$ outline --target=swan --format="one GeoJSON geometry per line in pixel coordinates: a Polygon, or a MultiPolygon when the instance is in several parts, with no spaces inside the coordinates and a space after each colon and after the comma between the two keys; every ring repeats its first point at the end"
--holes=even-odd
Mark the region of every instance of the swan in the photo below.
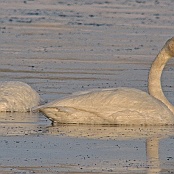
{"type": "Polygon", "coordinates": [[[0,83],[0,112],[26,112],[31,111],[31,108],[35,106],[38,106],[41,100],[39,94],[27,84],[23,82],[15,81],[6,81],[0,83]]]}
{"type": "Polygon", "coordinates": [[[53,122],[61,123],[84,124],[105,124],[128,125],[167,125],[174,124],[174,109],[171,103],[167,99],[164,95],[161,85],[161,77],[162,71],[166,63],[170,59],[174,56],[174,37],[166,42],[164,46],[161,50],[152,64],[149,74],[148,84],[149,94],[143,91],[137,89],[124,87],[118,88],[107,89],[93,90],[77,93],[63,99],[56,100],[47,104],[37,107],[33,108],[33,111],[40,111],[53,122]]]}

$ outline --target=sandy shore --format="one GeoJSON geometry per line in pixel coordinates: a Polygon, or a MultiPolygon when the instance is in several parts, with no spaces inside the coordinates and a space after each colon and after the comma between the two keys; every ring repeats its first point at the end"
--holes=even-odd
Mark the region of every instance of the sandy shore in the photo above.
{"type": "MultiPolygon", "coordinates": [[[[46,0],[16,0],[12,1],[8,0],[0,2],[0,41],[1,45],[0,50],[1,54],[0,73],[1,81],[16,80],[22,81],[29,84],[38,91],[41,96],[49,101],[68,95],[74,92],[96,88],[109,88],[123,86],[132,87],[147,91],[147,81],[148,71],[153,60],[167,39],[171,38],[173,35],[174,20],[173,1],[151,0],[152,1],[138,0],[121,0],[115,1],[107,0],[88,0],[82,1],[68,0],[64,1],[46,0]]],[[[51,126],[51,122],[40,114],[0,114],[0,173],[4,174],[21,173],[130,173],[170,173],[174,172],[174,154],[173,150],[174,138],[172,127],[141,128],[74,126],[51,126]]],[[[174,77],[174,73],[173,69],[174,61],[171,60],[166,67],[162,78],[162,82],[166,96],[174,103],[173,85],[174,77]]]]}

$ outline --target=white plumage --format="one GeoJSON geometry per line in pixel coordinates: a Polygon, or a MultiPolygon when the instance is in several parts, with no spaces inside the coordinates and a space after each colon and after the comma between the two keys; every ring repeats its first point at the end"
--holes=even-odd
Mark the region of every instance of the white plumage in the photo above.
{"type": "Polygon", "coordinates": [[[73,95],[65,99],[52,102],[43,106],[39,107],[39,109],[54,121],[62,123],[73,123],[96,124],[139,124],[137,125],[144,124],[154,124],[154,115],[155,117],[155,123],[158,124],[168,123],[172,119],[174,124],[174,119],[173,115],[169,109],[161,102],[153,97],[144,92],[140,90],[127,88],[117,88],[115,89],[100,90],[98,91],[94,90],[89,92],[85,94],[73,95]]]}
{"type": "Polygon", "coordinates": [[[0,85],[0,112],[27,112],[31,110],[31,108],[38,105],[40,101],[40,97],[37,92],[33,89],[27,84],[22,82],[14,81],[8,81],[6,82],[1,82],[0,85]]]}
{"type": "Polygon", "coordinates": [[[173,107],[169,101],[167,100],[162,91],[160,79],[164,66],[170,58],[171,59],[174,55],[174,38],[169,39],[165,45],[156,58],[152,65],[151,69],[149,73],[149,94],[137,89],[127,88],[104,89],[102,90],[86,91],[78,94],[72,95],[64,99],[54,101],[45,105],[34,108],[34,110],[38,110],[44,113],[47,117],[53,121],[60,123],[72,123],[95,124],[112,124],[151,125],[155,125],[174,124],[174,111],[173,107]]]}

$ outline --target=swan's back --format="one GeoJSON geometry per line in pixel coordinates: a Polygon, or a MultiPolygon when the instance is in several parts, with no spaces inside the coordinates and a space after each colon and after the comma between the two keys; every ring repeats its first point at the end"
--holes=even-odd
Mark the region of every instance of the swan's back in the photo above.
{"type": "Polygon", "coordinates": [[[40,98],[37,92],[30,87],[30,86],[25,83],[16,81],[11,81],[7,82],[1,82],[0,85],[0,112],[22,112],[26,112],[31,110],[31,108],[38,105],[40,101],[40,98]]]}
{"type": "Polygon", "coordinates": [[[73,123],[96,124],[134,124],[141,125],[139,124],[147,125],[145,124],[151,125],[158,124],[174,124],[174,118],[172,113],[162,102],[158,100],[146,93],[140,90],[128,88],[114,88],[116,89],[111,89],[90,91],[84,92],[80,94],[73,95],[67,98],[60,100],[58,100],[42,106],[38,108],[41,111],[49,118],[60,123],[73,123]]]}

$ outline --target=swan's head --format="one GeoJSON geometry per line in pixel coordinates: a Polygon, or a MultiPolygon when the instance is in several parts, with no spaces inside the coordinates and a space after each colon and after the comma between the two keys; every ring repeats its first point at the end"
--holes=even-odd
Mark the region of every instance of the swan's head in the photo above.
{"type": "Polygon", "coordinates": [[[165,49],[170,56],[170,57],[174,57],[174,37],[173,37],[167,41],[165,47],[165,49]]]}

